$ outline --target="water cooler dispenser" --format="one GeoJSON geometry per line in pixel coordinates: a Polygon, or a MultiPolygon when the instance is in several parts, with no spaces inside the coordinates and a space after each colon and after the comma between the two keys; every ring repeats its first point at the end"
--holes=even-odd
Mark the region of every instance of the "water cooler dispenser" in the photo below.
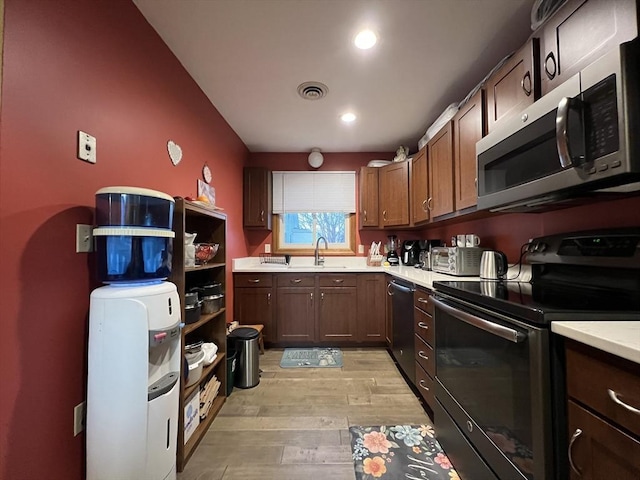
{"type": "Polygon", "coordinates": [[[166,280],[171,270],[173,198],[161,192],[131,187],[109,187],[96,192],[96,226],[94,230],[97,246],[98,273],[101,281],[108,284],[93,291],[90,300],[87,396],[87,480],[133,479],[140,480],[167,480],[176,478],[176,456],[181,359],[181,308],[176,286],[166,280]]]}

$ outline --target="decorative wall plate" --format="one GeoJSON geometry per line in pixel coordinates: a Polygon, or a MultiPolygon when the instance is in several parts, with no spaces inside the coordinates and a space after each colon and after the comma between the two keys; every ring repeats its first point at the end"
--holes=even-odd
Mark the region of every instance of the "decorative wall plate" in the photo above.
{"type": "Polygon", "coordinates": [[[173,165],[175,166],[181,161],[182,157],[182,150],[180,146],[171,140],[167,141],[167,148],[169,156],[173,165]]]}
{"type": "Polygon", "coordinates": [[[203,178],[208,185],[211,182],[212,178],[212,173],[210,167],[206,164],[205,163],[202,170],[203,178]]]}

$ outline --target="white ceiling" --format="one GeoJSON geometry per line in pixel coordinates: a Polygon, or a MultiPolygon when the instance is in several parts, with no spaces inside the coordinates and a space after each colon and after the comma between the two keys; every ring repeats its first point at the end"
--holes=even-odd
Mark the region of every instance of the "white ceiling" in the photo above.
{"type": "Polygon", "coordinates": [[[133,0],[136,5],[223,116],[252,152],[299,152],[318,147],[324,152],[395,151],[399,145],[408,145],[414,153],[419,138],[449,104],[460,101],[502,57],[522,45],[530,35],[530,14],[533,0],[133,0]],[[311,101],[300,98],[297,93],[298,84],[317,80],[328,86],[329,94],[321,100],[311,101]],[[378,31],[379,42],[372,50],[362,51],[353,47],[352,38],[363,26],[378,31]],[[338,115],[350,109],[359,116],[355,123],[345,126],[338,115]]]}

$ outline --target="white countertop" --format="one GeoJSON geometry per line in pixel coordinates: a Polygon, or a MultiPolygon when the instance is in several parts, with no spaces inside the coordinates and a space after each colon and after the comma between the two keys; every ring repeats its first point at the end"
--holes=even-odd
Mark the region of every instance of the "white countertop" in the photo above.
{"type": "MultiPolygon", "coordinates": [[[[386,273],[398,278],[412,282],[417,285],[432,289],[434,281],[461,280],[472,281],[480,279],[476,277],[458,277],[408,266],[371,267],[366,265],[366,257],[326,257],[324,267],[313,266],[314,257],[291,257],[291,265],[261,264],[259,257],[249,257],[233,259],[232,265],[233,272],[294,273],[298,272],[315,273],[334,273],[338,272],[351,273],[386,273]]],[[[552,332],[640,364],[640,322],[626,321],[608,321],[604,322],[590,321],[553,321],[551,328],[552,332]]]]}
{"type": "Polygon", "coordinates": [[[457,277],[445,274],[427,271],[411,266],[370,267],[366,263],[366,257],[326,257],[324,266],[314,266],[314,257],[307,257],[296,256],[291,258],[291,265],[267,264],[261,264],[259,257],[246,257],[232,260],[232,271],[236,273],[246,272],[251,273],[295,273],[299,272],[310,273],[387,273],[391,275],[414,283],[423,287],[432,288],[433,281],[441,281],[461,279],[470,280],[478,280],[478,277],[457,277]]]}
{"type": "Polygon", "coordinates": [[[553,321],[552,326],[552,332],[632,361],[640,364],[640,322],[628,321],[553,321]]]}

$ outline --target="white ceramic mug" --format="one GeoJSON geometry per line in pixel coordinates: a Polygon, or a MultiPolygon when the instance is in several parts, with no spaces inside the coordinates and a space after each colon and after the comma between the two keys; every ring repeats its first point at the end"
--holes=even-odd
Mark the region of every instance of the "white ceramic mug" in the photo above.
{"type": "Polygon", "coordinates": [[[466,235],[462,234],[458,235],[457,236],[457,246],[460,247],[465,247],[466,235]]]}
{"type": "Polygon", "coordinates": [[[467,247],[476,247],[480,245],[480,237],[474,234],[468,234],[465,236],[466,246],[467,247]]]}

